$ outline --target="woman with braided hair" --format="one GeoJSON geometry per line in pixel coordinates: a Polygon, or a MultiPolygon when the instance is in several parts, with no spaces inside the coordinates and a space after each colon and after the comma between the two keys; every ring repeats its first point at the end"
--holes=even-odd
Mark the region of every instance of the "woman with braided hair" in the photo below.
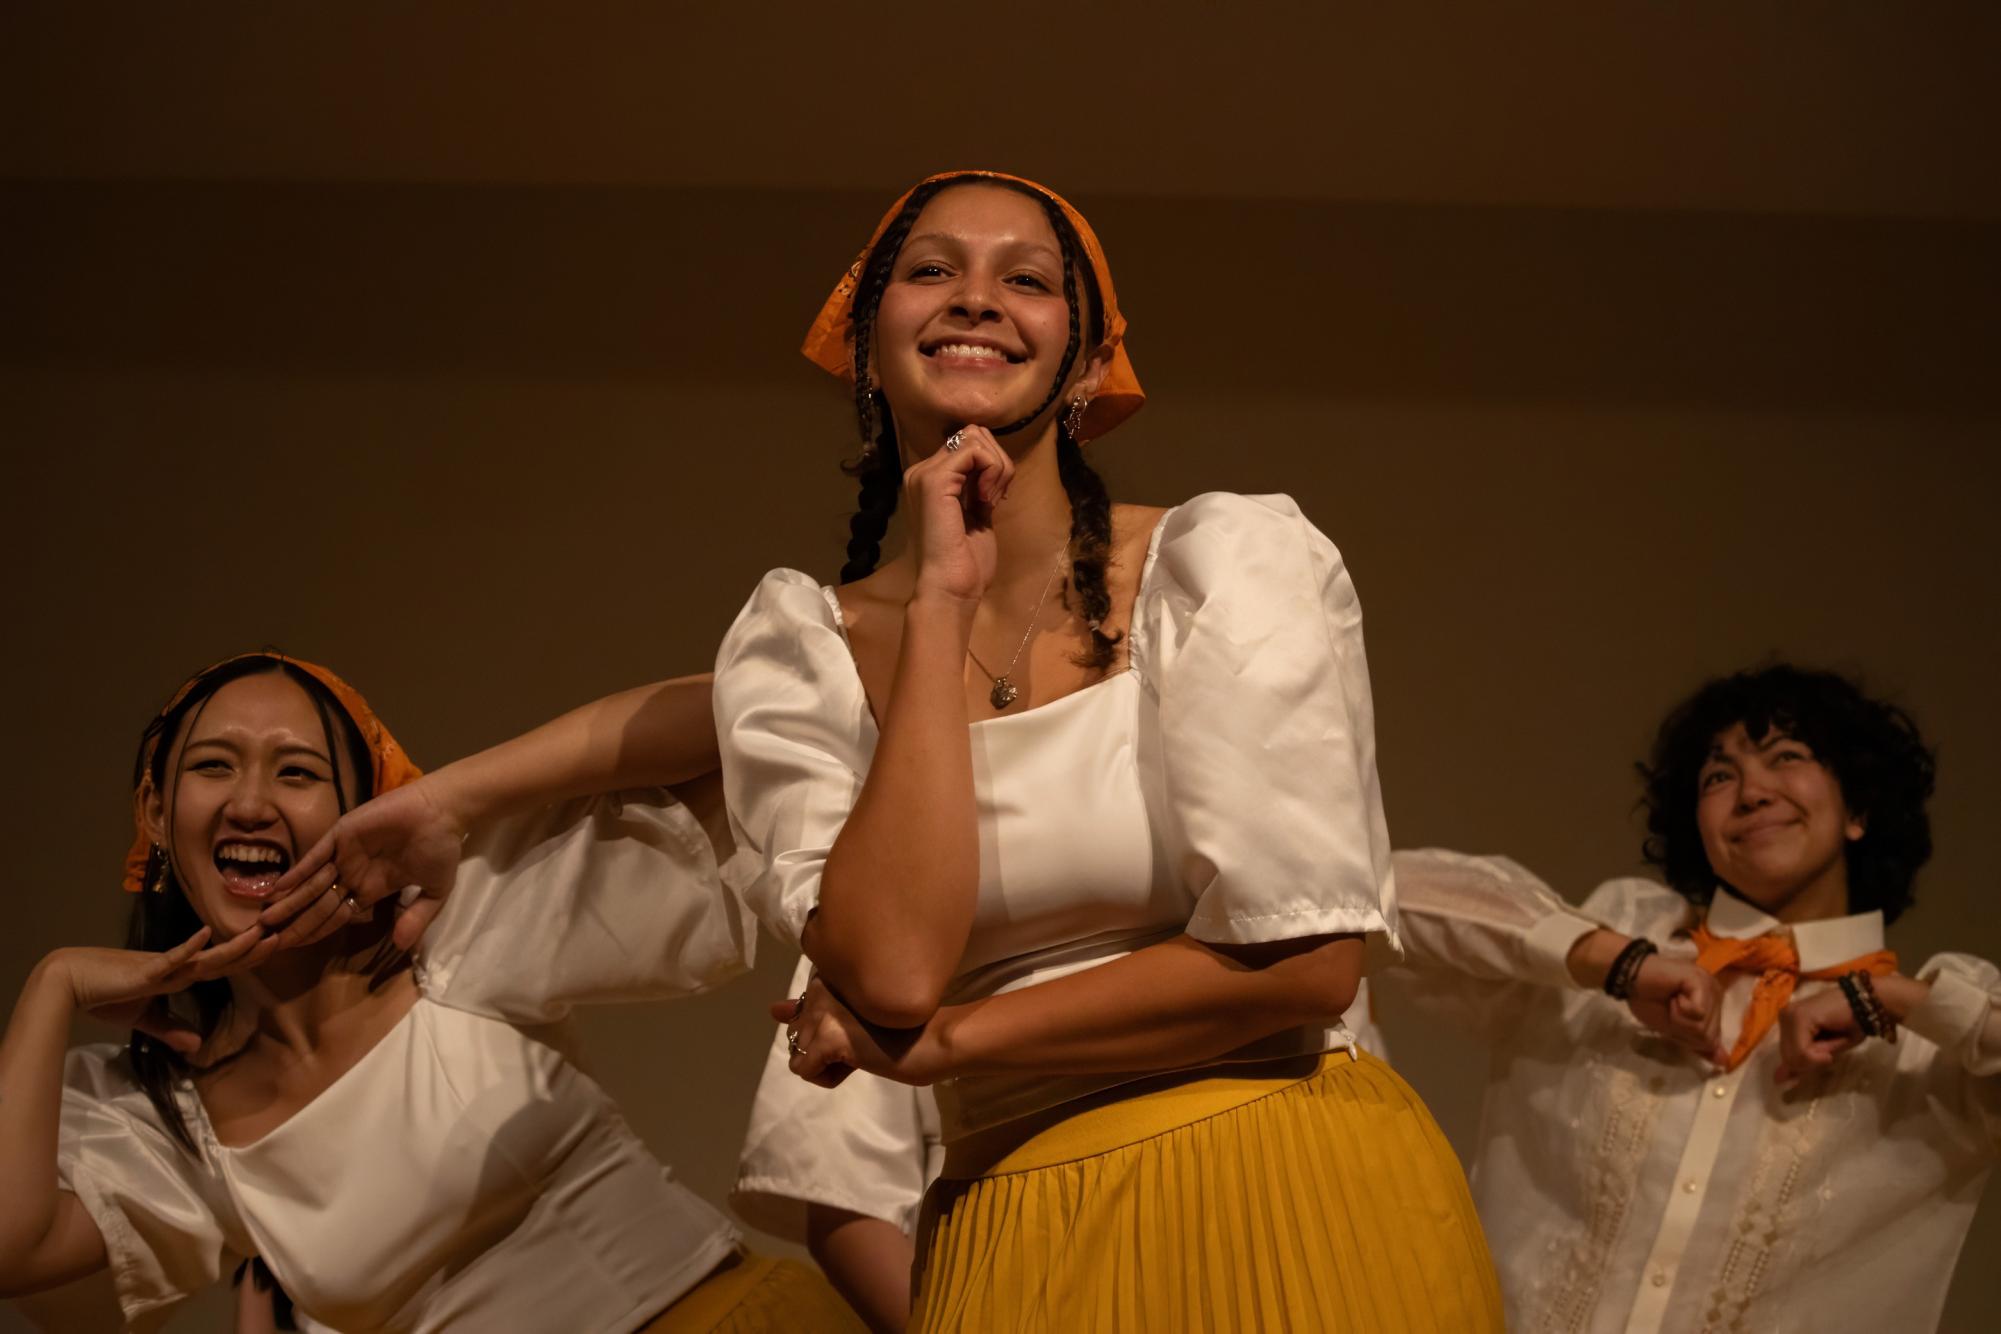
{"type": "MultiPolygon", "coordinates": [[[[1111,503],[1083,448],[1142,405],[1103,248],[1081,215],[1044,186],[991,172],[960,172],[928,179],[895,204],[808,334],[807,356],[852,381],[861,433],[861,501],[839,587],[784,569],[763,579],[719,654],[714,697],[733,834],[755,866],[750,906],[813,961],[804,994],[777,1004],[796,1076],[831,1088],[853,1070],[936,1090],[946,1162],[918,1227],[914,1330],[1256,1329],[1499,1330],[1499,1292],[1459,1166],[1419,1100],[1340,1025],[1360,980],[1365,937],[1395,946],[1397,924],[1358,603],[1338,553],[1287,498],[1207,494],[1167,511],[1111,503]],[[881,542],[896,511],[908,527],[900,554],[882,561],[881,542]]],[[[813,1132],[839,1141],[841,1101],[833,1095],[813,1132]]]]}

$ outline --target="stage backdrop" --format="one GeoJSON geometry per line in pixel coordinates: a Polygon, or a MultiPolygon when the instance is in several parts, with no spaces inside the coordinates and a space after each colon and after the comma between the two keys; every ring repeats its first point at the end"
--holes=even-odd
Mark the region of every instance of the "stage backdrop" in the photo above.
{"type": "MultiPolygon", "coordinates": [[[[16,716],[3,836],[15,855],[0,973],[11,987],[52,946],[117,940],[127,902],[117,891],[133,739],[164,694],[191,669],[246,647],[276,646],[334,665],[366,692],[420,761],[433,766],[620,686],[704,668],[758,575],[778,564],[833,576],[852,495],[836,466],[853,443],[843,395],[791,349],[881,201],[855,193],[45,183],[6,187],[12,316],[0,330],[0,417],[6,437],[5,694],[16,716]]],[[[1634,763],[1662,709],[1707,675],[1778,655],[1853,670],[1909,707],[1940,746],[1936,857],[1895,940],[1908,966],[1945,947],[2001,957],[1985,844],[2001,789],[2001,711],[1994,706],[1996,531],[1995,230],[1949,223],[1161,200],[1089,198],[1128,299],[1149,408],[1094,453],[1120,497],[1166,504],[1208,489],[1290,492],[1343,550],[1363,597],[1393,838],[1517,857],[1573,897],[1637,866],[1634,763]]],[[[768,939],[753,975],[699,1001],[594,1013],[585,1022],[594,1067],[662,1158],[707,1199],[722,1201],[791,951],[768,939]]],[[[1475,1127],[1483,1057],[1452,1035],[1385,1015],[1397,1057],[1463,1150],[1475,1127]]],[[[2001,1303],[1992,1266],[1963,1265],[1949,1329],[2001,1303]]],[[[1968,1254],[1996,1254],[2001,1220],[1991,1203],[1968,1254]]]]}

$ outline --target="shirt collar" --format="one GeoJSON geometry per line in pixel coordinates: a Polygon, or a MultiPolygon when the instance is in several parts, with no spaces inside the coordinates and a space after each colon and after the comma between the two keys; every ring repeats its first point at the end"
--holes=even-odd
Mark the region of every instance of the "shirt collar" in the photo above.
{"type": "MultiPolygon", "coordinates": [[[[1883,916],[1879,910],[1835,918],[1800,923],[1789,928],[1804,973],[1828,968],[1885,948],[1883,916]]],[[[1710,932],[1722,938],[1746,939],[1786,929],[1785,925],[1746,901],[1720,888],[1714,895],[1706,918],[1710,932]]]]}

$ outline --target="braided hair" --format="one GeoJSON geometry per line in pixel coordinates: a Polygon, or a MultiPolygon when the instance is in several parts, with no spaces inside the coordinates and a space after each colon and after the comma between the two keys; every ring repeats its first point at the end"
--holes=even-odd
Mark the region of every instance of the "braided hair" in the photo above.
{"type": "MultiPolygon", "coordinates": [[[[929,182],[914,191],[860,265],[852,308],[853,365],[856,409],[862,444],[859,457],[844,469],[859,480],[859,494],[840,582],[852,582],[872,572],[880,557],[880,543],[899,500],[903,467],[893,424],[880,392],[869,388],[868,374],[873,325],[896,260],[920,212],[938,193],[957,184],[979,183],[1013,189],[1036,200],[1044,210],[1062,250],[1064,296],[1069,313],[1069,334],[1064,356],[1041,403],[1026,416],[992,430],[997,437],[1019,431],[1040,417],[1058,398],[1087,336],[1094,347],[1104,336],[1102,303],[1095,272],[1081,260],[1082,242],[1059,206],[1047,195],[1015,183],[974,175],[929,182]],[[1084,326],[1078,289],[1080,271],[1088,300],[1089,324],[1084,326]]],[[[1058,422],[1058,473],[1073,513],[1069,545],[1071,578],[1092,642],[1077,662],[1099,674],[1111,669],[1122,634],[1109,634],[1103,629],[1111,610],[1106,578],[1111,549],[1111,504],[1103,479],[1090,467],[1066,422],[1058,422]]]]}

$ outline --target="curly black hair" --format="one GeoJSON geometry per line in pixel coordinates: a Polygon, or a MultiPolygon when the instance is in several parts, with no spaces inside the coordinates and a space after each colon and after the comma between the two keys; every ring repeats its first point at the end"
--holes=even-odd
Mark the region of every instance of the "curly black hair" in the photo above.
{"type": "Polygon", "coordinates": [[[1699,775],[1718,736],[1740,722],[1755,743],[1774,729],[1803,743],[1835,777],[1848,810],[1865,821],[1865,835],[1846,845],[1850,911],[1881,910],[1890,923],[1912,904],[1914,879],[1933,851],[1926,805],[1935,785],[1935,758],[1910,716],[1896,705],[1868,696],[1856,682],[1834,672],[1778,663],[1711,680],[1670,711],[1660,727],[1648,759],[1638,764],[1649,831],[1642,853],[1676,891],[1697,904],[1707,904],[1719,880],[1706,855],[1696,820],[1699,775]]]}

